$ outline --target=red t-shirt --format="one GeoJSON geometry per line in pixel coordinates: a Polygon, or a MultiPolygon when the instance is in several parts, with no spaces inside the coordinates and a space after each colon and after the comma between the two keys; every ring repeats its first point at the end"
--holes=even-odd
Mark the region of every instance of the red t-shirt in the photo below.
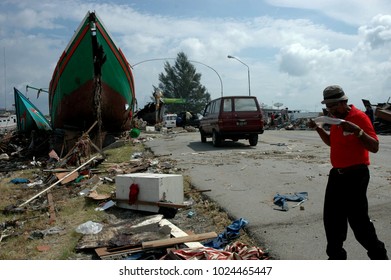
{"type": "MultiPolygon", "coordinates": [[[[360,139],[353,134],[344,135],[341,127],[337,125],[332,125],[330,129],[330,157],[331,163],[334,168],[343,168],[359,164],[363,164],[370,165],[369,152],[362,144],[360,139]]],[[[366,132],[365,133],[378,140],[376,133],[370,120],[366,114],[352,105],[350,105],[351,109],[345,119],[357,125],[366,132]]]]}

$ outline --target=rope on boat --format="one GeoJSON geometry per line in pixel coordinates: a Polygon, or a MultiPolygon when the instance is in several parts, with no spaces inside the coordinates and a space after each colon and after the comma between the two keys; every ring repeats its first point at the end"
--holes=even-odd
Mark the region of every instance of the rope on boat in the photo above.
{"type": "Polygon", "coordinates": [[[98,136],[97,134],[98,139],[98,143],[100,150],[102,147],[102,118],[101,99],[102,88],[101,85],[101,81],[100,77],[97,77],[95,80],[94,99],[95,107],[95,111],[98,124],[98,136]]]}

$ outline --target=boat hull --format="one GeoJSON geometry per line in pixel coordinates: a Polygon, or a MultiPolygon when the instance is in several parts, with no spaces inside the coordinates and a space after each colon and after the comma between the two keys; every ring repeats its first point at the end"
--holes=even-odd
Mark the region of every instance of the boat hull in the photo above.
{"type": "Polygon", "coordinates": [[[120,49],[117,48],[96,14],[88,12],[61,57],[53,73],[49,88],[49,109],[53,128],[86,130],[97,121],[101,131],[112,132],[120,132],[130,129],[135,103],[134,79],[129,64],[120,49]]]}
{"type": "MultiPolygon", "coordinates": [[[[62,128],[75,129],[79,128],[86,129],[98,119],[96,111],[95,98],[94,90],[95,86],[93,81],[88,81],[87,83],[80,87],[70,94],[65,96],[61,100],[57,107],[56,116],[53,122],[53,126],[57,128],[62,128]]],[[[129,110],[126,110],[125,105],[127,101],[124,97],[117,92],[113,90],[107,85],[103,83],[100,101],[101,115],[102,122],[107,131],[115,131],[128,130],[130,127],[131,116],[129,110]]]]}
{"type": "Polygon", "coordinates": [[[375,113],[375,117],[377,118],[385,121],[391,123],[391,110],[386,109],[376,108],[375,113]]]}
{"type": "Polygon", "coordinates": [[[25,96],[18,90],[15,87],[14,89],[15,108],[17,120],[17,128],[19,132],[25,133],[29,133],[34,130],[42,130],[49,131],[51,130],[51,126],[49,122],[45,117],[29,99],[25,96]]]}

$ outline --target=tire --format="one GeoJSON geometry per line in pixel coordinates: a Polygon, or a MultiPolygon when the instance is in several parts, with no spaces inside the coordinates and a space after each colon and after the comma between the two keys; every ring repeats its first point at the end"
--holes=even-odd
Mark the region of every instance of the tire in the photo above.
{"type": "Polygon", "coordinates": [[[222,145],[222,139],[220,135],[215,131],[213,131],[212,140],[213,146],[218,147],[222,145]]]}
{"type": "Polygon", "coordinates": [[[207,141],[207,139],[204,132],[203,133],[202,129],[200,129],[201,142],[204,143],[208,142],[207,141]]]}
{"type": "Polygon", "coordinates": [[[258,134],[253,134],[255,135],[251,135],[249,138],[249,142],[250,146],[256,146],[258,142],[258,134]]]}

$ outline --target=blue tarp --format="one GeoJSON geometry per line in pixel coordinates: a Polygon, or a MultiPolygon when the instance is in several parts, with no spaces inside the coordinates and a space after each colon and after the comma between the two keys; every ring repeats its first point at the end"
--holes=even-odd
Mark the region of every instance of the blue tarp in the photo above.
{"type": "Polygon", "coordinates": [[[203,243],[203,245],[207,247],[211,247],[217,249],[222,249],[233,240],[239,237],[239,233],[240,229],[247,225],[248,221],[242,218],[240,218],[227,227],[225,231],[221,233],[214,239],[210,241],[203,243]]]}
{"type": "Polygon", "coordinates": [[[282,195],[278,193],[274,196],[274,201],[273,199],[274,204],[281,207],[283,211],[288,211],[289,209],[288,204],[287,206],[287,201],[293,201],[300,202],[308,199],[308,192],[297,192],[293,194],[288,194],[282,195]]]}
{"type": "Polygon", "coordinates": [[[24,178],[14,178],[16,179],[12,179],[10,182],[14,184],[29,183],[29,180],[24,178]]]}

